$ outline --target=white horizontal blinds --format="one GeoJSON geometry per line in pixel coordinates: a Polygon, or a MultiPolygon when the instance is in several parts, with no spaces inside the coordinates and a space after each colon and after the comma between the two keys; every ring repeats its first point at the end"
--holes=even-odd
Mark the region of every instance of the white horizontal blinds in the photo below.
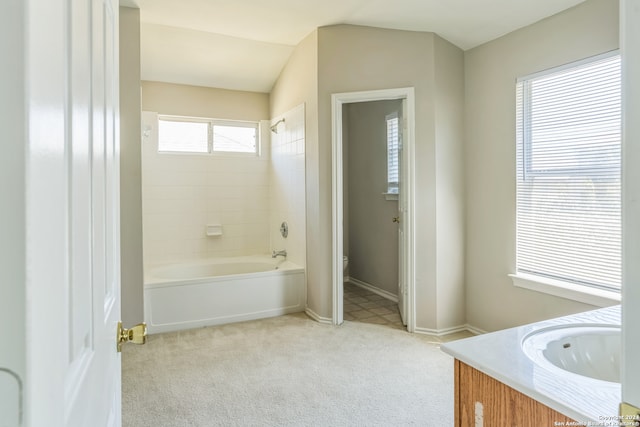
{"type": "Polygon", "coordinates": [[[399,171],[399,121],[398,114],[394,113],[386,117],[387,129],[387,177],[388,187],[387,191],[390,193],[398,193],[399,171]]]}
{"type": "Polygon", "coordinates": [[[517,87],[517,272],[525,273],[602,288],[620,290],[621,282],[621,99],[620,57],[611,55],[572,67],[568,67],[519,81],[517,87]]]}
{"type": "Polygon", "coordinates": [[[160,118],[158,124],[158,151],[163,152],[181,152],[204,153],[208,153],[208,140],[209,126],[208,122],[198,121],[173,120],[160,118]]]}
{"type": "Polygon", "coordinates": [[[253,124],[244,125],[218,124],[213,123],[213,151],[247,153],[257,153],[257,125],[253,124]]]}

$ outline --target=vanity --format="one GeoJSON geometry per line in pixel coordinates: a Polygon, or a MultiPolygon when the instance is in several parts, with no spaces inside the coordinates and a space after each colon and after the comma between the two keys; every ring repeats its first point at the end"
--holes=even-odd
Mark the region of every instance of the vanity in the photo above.
{"type": "Polygon", "coordinates": [[[443,344],[441,349],[455,358],[455,425],[460,427],[523,426],[618,425],[618,408],[621,401],[621,390],[619,378],[620,354],[620,306],[606,308],[553,319],[443,344]]]}

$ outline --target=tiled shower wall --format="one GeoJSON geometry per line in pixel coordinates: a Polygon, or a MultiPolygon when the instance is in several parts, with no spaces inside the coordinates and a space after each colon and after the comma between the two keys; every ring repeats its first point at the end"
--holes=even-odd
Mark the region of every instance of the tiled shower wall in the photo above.
{"type": "Polygon", "coordinates": [[[302,266],[306,265],[305,214],[305,111],[303,103],[279,117],[272,119],[272,125],[284,118],[284,123],[280,123],[277,127],[278,133],[271,133],[271,158],[270,217],[271,247],[276,250],[287,249],[288,259],[302,266]],[[289,232],[287,238],[283,238],[279,231],[282,221],[287,221],[289,232]]]}
{"type": "Polygon", "coordinates": [[[266,253],[270,251],[269,220],[269,178],[270,172],[268,122],[261,122],[261,156],[157,153],[157,113],[143,112],[143,124],[142,161],[143,211],[143,240],[145,265],[208,257],[248,255],[266,253]],[[211,237],[206,235],[206,224],[222,224],[223,235],[211,237]]]}
{"type": "Polygon", "coordinates": [[[144,261],[146,266],[191,259],[262,254],[275,250],[287,249],[289,261],[305,266],[305,154],[304,105],[300,105],[271,122],[284,118],[285,122],[278,125],[278,134],[270,132],[268,121],[261,122],[261,156],[157,153],[157,113],[143,111],[142,172],[143,230],[144,261]],[[206,235],[206,224],[222,224],[222,235],[213,237],[206,235]],[[280,225],[284,220],[289,224],[289,236],[285,239],[280,236],[280,225]]]}

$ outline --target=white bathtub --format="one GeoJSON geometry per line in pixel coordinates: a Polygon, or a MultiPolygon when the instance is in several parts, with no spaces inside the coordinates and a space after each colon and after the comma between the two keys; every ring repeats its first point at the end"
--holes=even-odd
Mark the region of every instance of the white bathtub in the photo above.
{"type": "Polygon", "coordinates": [[[144,298],[144,316],[150,333],[158,333],[263,318],[304,311],[306,302],[305,272],[303,268],[281,258],[272,259],[270,255],[220,258],[154,266],[145,271],[144,298]]]}

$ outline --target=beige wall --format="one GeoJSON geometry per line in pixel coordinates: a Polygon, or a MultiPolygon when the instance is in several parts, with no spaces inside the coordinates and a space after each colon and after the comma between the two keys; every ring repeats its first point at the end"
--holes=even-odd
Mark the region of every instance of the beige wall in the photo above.
{"type": "Polygon", "coordinates": [[[269,93],[249,92],[158,82],[142,81],[142,111],[153,111],[161,114],[223,119],[256,121],[270,119],[269,106],[269,93]]]}
{"type": "Polygon", "coordinates": [[[120,144],[121,154],[120,159],[121,255],[121,281],[122,319],[125,325],[133,325],[143,321],[142,227],[141,174],[141,151],[140,140],[141,136],[140,83],[140,30],[139,9],[120,7],[120,16],[120,144]]]}
{"type": "Polygon", "coordinates": [[[320,309],[325,316],[331,317],[332,288],[331,283],[331,220],[332,216],[331,163],[331,94],[336,93],[404,87],[414,87],[416,102],[416,162],[421,165],[416,171],[416,210],[424,220],[418,221],[415,228],[416,258],[419,262],[415,280],[418,311],[420,317],[416,324],[435,326],[435,310],[423,309],[421,302],[435,302],[435,277],[435,257],[431,256],[435,252],[418,242],[435,242],[434,134],[433,71],[433,34],[427,33],[401,31],[346,25],[319,28],[318,65],[319,154],[318,165],[320,178],[317,189],[321,207],[319,227],[315,231],[321,244],[319,251],[326,275],[322,281],[322,305],[320,309]]]}
{"type": "Polygon", "coordinates": [[[515,287],[507,275],[515,272],[515,84],[517,77],[618,48],[618,2],[607,0],[590,0],[576,7],[473,49],[465,52],[465,95],[466,242],[466,302],[467,322],[476,327],[490,331],[589,309],[594,307],[564,299],[515,287]]]}
{"type": "MultiPolygon", "coordinates": [[[[324,305],[325,300],[324,287],[327,283],[331,287],[331,266],[322,260],[320,249],[324,247],[319,240],[321,236],[318,232],[320,225],[320,202],[318,194],[319,177],[318,170],[318,159],[317,82],[317,31],[313,31],[296,48],[279,77],[271,93],[270,101],[271,117],[278,117],[300,104],[305,104],[305,149],[306,225],[306,240],[307,306],[311,314],[324,320],[331,317],[330,312],[324,305]]],[[[329,222],[329,239],[331,231],[331,227],[329,222]]]]}
{"type": "MultiPolygon", "coordinates": [[[[463,194],[460,184],[449,185],[440,181],[455,176],[455,184],[461,181],[459,166],[445,172],[450,162],[440,165],[435,161],[439,152],[445,149],[443,157],[456,156],[456,149],[450,150],[443,145],[462,143],[452,131],[444,140],[437,139],[447,133],[437,131],[436,114],[440,102],[443,114],[448,115],[454,110],[444,107],[445,94],[453,88],[447,84],[440,90],[441,100],[436,97],[437,73],[451,73],[450,79],[460,76],[459,86],[464,85],[461,79],[462,53],[453,46],[442,42],[432,33],[402,31],[345,25],[318,28],[318,154],[317,163],[319,180],[314,190],[318,193],[320,211],[317,228],[309,230],[316,235],[318,260],[324,272],[316,282],[321,288],[315,290],[322,296],[317,308],[323,316],[330,317],[332,296],[331,275],[331,93],[405,87],[415,87],[416,132],[415,161],[415,250],[416,324],[418,331],[431,332],[459,326],[465,322],[458,291],[438,303],[438,295],[449,290],[462,288],[459,264],[463,256],[461,247],[458,243],[448,249],[457,252],[454,263],[448,264],[439,252],[444,245],[438,246],[438,228],[444,226],[453,229],[463,229],[459,212],[453,216],[438,215],[437,196],[439,191],[447,191],[446,199],[453,200],[448,209],[462,204],[463,194]],[[440,318],[437,312],[451,310],[451,315],[440,318]],[[439,56],[443,58],[443,64],[435,66],[439,56]]],[[[456,103],[460,108],[462,100],[456,88],[449,102],[456,103]]]]}
{"type": "Polygon", "coordinates": [[[436,280],[437,330],[442,330],[460,325],[465,323],[464,257],[465,241],[464,218],[464,143],[464,55],[462,51],[444,39],[435,36],[435,135],[436,147],[435,151],[436,197],[436,280]]]}
{"type": "Polygon", "coordinates": [[[394,295],[398,294],[398,227],[391,219],[398,215],[398,200],[387,200],[383,194],[387,191],[387,131],[386,116],[397,111],[402,117],[402,100],[397,100],[380,101],[345,104],[344,109],[348,118],[343,129],[344,135],[343,143],[348,153],[344,162],[347,178],[344,185],[349,187],[344,193],[349,195],[345,200],[343,230],[349,245],[343,248],[344,253],[349,256],[349,277],[366,283],[394,295]]]}

